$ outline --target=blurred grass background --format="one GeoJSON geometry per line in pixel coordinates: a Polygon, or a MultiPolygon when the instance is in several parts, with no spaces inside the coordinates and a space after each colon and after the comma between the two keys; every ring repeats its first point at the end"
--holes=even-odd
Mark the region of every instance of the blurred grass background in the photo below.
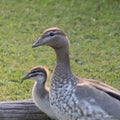
{"type": "Polygon", "coordinates": [[[26,81],[23,83],[21,83],[21,79],[33,66],[40,65],[47,66],[51,74],[55,65],[55,55],[54,51],[50,48],[46,47],[34,48],[31,47],[34,42],[38,39],[42,31],[47,28],[56,26],[64,30],[67,34],[69,38],[70,42],[70,52],[71,66],[73,71],[77,76],[86,78],[95,79],[102,81],[120,90],[120,1],[118,0],[65,0],[4,0],[0,0],[0,92],[0,100],[19,100],[27,98],[31,98],[31,92],[34,81],[26,81]]]}

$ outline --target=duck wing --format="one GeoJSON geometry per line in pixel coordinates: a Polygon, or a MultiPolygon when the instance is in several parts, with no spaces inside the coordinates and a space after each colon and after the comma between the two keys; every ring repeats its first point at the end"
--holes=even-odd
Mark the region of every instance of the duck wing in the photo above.
{"type": "MultiPolygon", "coordinates": [[[[89,104],[91,105],[92,109],[96,109],[97,110],[94,106],[94,105],[106,112],[109,115],[116,118],[120,118],[120,92],[116,89],[112,88],[112,87],[101,82],[96,81],[92,80],[82,80],[84,81],[79,80],[82,81],[78,83],[75,87],[76,87],[75,92],[75,96],[76,96],[78,101],[82,101],[81,100],[85,101],[89,104]],[[91,103],[91,100],[96,101],[93,103],[91,103]]],[[[80,106],[79,104],[78,106],[80,106]]]]}
{"type": "Polygon", "coordinates": [[[99,81],[93,80],[85,80],[89,83],[88,84],[96,88],[97,89],[102,91],[106,93],[112,97],[120,101],[120,91],[106,84],[99,81]]]}

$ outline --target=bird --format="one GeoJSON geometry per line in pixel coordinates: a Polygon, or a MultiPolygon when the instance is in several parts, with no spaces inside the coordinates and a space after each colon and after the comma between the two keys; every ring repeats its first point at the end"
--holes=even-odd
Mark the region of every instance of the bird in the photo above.
{"type": "Polygon", "coordinates": [[[52,111],[51,106],[50,108],[49,95],[49,89],[45,87],[46,82],[48,77],[48,69],[42,66],[35,66],[37,67],[33,67],[23,78],[23,80],[31,79],[36,81],[34,84],[32,91],[32,94],[33,100],[38,108],[43,112],[49,116],[50,118],[55,119],[56,119],[55,115],[52,111]]]}
{"type": "Polygon", "coordinates": [[[69,41],[68,37],[65,32],[62,29],[55,27],[54,27],[44,30],[40,37],[32,46],[34,48],[36,47],[45,45],[50,47],[54,49],[56,56],[56,64],[54,69],[52,75],[50,82],[50,98],[49,96],[50,101],[50,105],[53,111],[59,120],[120,120],[120,91],[116,89],[111,86],[99,81],[90,79],[81,78],[75,75],[71,70],[69,52],[69,41]]]}

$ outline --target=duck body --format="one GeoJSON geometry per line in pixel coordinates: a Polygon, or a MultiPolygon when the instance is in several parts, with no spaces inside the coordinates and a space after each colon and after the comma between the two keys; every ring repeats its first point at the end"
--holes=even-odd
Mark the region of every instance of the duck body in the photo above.
{"type": "Polygon", "coordinates": [[[97,82],[93,80],[89,80],[81,78],[76,77],[71,71],[71,69],[69,59],[69,42],[67,37],[63,31],[58,28],[53,28],[49,29],[44,32],[43,33],[41,37],[37,42],[33,44],[33,48],[34,47],[45,45],[52,47],[55,51],[57,60],[57,63],[52,76],[50,84],[50,104],[52,109],[56,116],[59,120],[120,120],[120,91],[117,90],[108,85],[105,84],[101,82],[97,82]]]}
{"type": "Polygon", "coordinates": [[[41,87],[41,83],[35,82],[35,83],[32,90],[32,96],[33,100],[38,108],[43,112],[49,116],[50,118],[55,119],[54,113],[52,111],[49,100],[49,93],[47,89],[46,92],[44,90],[42,86],[41,87]]]}
{"type": "Polygon", "coordinates": [[[105,92],[97,90],[96,88],[91,85],[90,84],[89,80],[86,80],[86,81],[79,78],[78,78],[72,74],[71,73],[71,77],[69,74],[64,74],[64,70],[65,69],[61,70],[59,70],[59,67],[57,66],[54,71],[53,76],[51,80],[50,99],[51,106],[59,120],[119,120],[120,112],[120,101],[116,99],[114,99],[110,96],[105,93],[105,92]],[[114,104],[115,106],[112,107],[112,109],[108,109],[114,104]],[[114,113],[113,115],[113,111],[117,111],[114,113]],[[59,72],[59,74],[58,75],[57,69],[59,72]],[[60,75],[60,71],[62,72],[61,73],[61,75],[60,75]]]}

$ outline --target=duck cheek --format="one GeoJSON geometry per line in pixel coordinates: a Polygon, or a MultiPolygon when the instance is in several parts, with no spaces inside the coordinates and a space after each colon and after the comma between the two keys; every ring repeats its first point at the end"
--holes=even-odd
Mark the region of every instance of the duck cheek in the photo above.
{"type": "Polygon", "coordinates": [[[53,48],[60,48],[61,47],[58,41],[54,40],[55,41],[51,41],[47,43],[47,46],[49,46],[53,48]]]}
{"type": "Polygon", "coordinates": [[[55,45],[54,41],[47,41],[45,45],[52,47],[56,46],[55,45]]]}

